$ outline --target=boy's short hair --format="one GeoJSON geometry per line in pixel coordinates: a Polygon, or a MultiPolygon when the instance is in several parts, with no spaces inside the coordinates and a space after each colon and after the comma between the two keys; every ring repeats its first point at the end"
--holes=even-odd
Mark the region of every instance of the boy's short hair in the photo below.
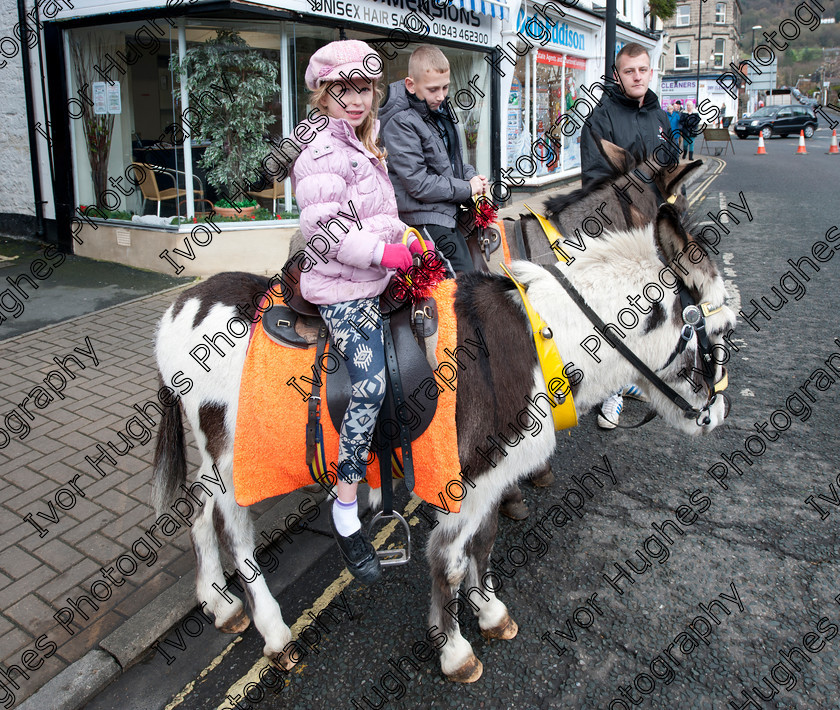
{"type": "Polygon", "coordinates": [[[424,43],[415,49],[410,56],[408,66],[408,75],[413,79],[417,80],[426,71],[436,71],[441,73],[450,71],[450,66],[448,60],[442,51],[438,47],[424,43]]]}
{"type": "Polygon", "coordinates": [[[636,57],[642,54],[646,54],[650,60],[650,54],[647,48],[640,44],[635,42],[630,42],[623,46],[615,57],[615,67],[618,68],[620,58],[624,56],[631,58],[636,57]]]}

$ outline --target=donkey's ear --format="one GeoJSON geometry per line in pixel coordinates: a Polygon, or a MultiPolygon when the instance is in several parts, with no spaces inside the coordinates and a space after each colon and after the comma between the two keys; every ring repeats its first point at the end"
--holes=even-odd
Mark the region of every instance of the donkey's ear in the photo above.
{"type": "Polygon", "coordinates": [[[610,142],[593,132],[593,136],[598,147],[601,153],[616,175],[623,175],[636,167],[637,163],[630,153],[617,145],[610,142]]]}
{"type": "Polygon", "coordinates": [[[663,204],[658,211],[655,224],[655,238],[666,263],[670,264],[673,259],[687,248],[689,240],[688,236],[680,221],[677,210],[669,204],[663,204]]]}
{"type": "Polygon", "coordinates": [[[702,160],[696,160],[688,163],[681,164],[669,171],[664,171],[665,181],[665,190],[666,194],[671,195],[675,194],[679,186],[695,171],[704,164],[702,160]]]}

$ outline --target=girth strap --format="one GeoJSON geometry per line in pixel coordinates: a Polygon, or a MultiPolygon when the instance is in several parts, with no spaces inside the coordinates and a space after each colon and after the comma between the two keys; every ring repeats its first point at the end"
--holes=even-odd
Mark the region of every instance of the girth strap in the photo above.
{"type": "MultiPolygon", "coordinates": [[[[308,416],[306,428],[306,461],[311,471],[313,462],[317,452],[318,436],[318,429],[320,422],[321,399],[320,395],[321,385],[321,378],[313,377],[311,394],[308,400],[308,416]]],[[[315,360],[316,364],[321,362],[326,346],[328,332],[326,325],[322,324],[319,329],[315,360]]]]}

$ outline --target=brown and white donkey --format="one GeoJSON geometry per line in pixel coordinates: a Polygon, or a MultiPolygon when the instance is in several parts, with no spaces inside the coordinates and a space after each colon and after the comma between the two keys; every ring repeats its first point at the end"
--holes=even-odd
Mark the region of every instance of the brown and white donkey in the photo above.
{"type": "MultiPolygon", "coordinates": [[[[712,401],[702,378],[690,382],[685,373],[700,373],[697,336],[680,349],[684,307],[674,288],[661,287],[663,268],[678,275],[696,302],[722,308],[706,318],[706,330],[712,344],[723,349],[723,339],[735,326],[735,315],[725,304],[726,290],[715,265],[684,229],[677,210],[665,204],[647,219],[614,229],[587,241],[585,250],[574,251],[574,262],[561,266],[552,258],[546,267],[515,260],[511,271],[526,286],[531,302],[552,329],[561,356],[569,368],[572,391],[579,414],[583,414],[620,387],[633,381],[649,394],[652,406],[667,422],[688,435],[708,434],[724,420],[727,406],[721,397],[712,401]],[[622,342],[695,409],[707,407],[708,423],[697,424],[654,387],[615,349],[603,343],[596,362],[582,344],[594,328],[550,272],[560,268],[590,307],[609,323],[628,305],[627,295],[641,294],[649,284],[660,284],[661,297],[635,327],[626,329],[622,342]]],[[[504,603],[483,583],[496,533],[498,501],[509,487],[545,465],[557,444],[545,391],[526,316],[517,292],[507,277],[474,273],[459,276],[456,303],[459,344],[480,330],[490,353],[458,376],[456,418],[458,449],[462,470],[469,466],[471,484],[458,514],[438,515],[439,524],[431,531],[427,549],[432,585],[429,624],[446,634],[447,641],[440,651],[442,672],[452,680],[473,682],[483,669],[452,615],[445,611],[463,585],[484,590],[471,596],[483,636],[512,639],[518,630],[504,603]],[[487,449],[488,436],[500,439],[519,442],[491,463],[478,451],[487,449]]],[[[240,599],[227,600],[212,588],[226,586],[218,548],[226,546],[243,575],[255,625],[265,639],[264,654],[287,662],[292,635],[262,575],[253,575],[254,530],[247,511],[234,501],[232,479],[233,445],[240,381],[247,345],[243,339],[207,373],[189,355],[190,348],[238,317],[236,308],[268,288],[268,279],[245,273],[222,273],[182,293],[163,316],[157,333],[156,354],[161,380],[168,383],[180,370],[195,383],[175,407],[169,407],[159,429],[154,470],[154,503],[161,511],[182,482],[221,473],[227,493],[207,499],[191,531],[197,562],[197,595],[222,631],[239,632],[249,624],[240,599]],[[187,475],[182,410],[192,428],[203,460],[198,471],[187,475]]],[[[677,186],[668,176],[661,176],[665,194],[677,186]]],[[[717,364],[714,382],[724,375],[717,364]]]]}

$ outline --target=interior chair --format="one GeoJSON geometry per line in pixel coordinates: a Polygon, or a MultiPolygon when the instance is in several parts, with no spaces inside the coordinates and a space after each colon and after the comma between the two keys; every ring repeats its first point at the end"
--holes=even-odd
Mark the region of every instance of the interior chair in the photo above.
{"type": "Polygon", "coordinates": [[[285,194],[284,187],[284,183],[275,179],[270,187],[260,191],[249,191],[248,194],[255,198],[263,198],[272,200],[272,214],[277,215],[277,205],[278,199],[283,198],[285,194]]]}
{"type": "MultiPolygon", "coordinates": [[[[161,202],[165,200],[177,199],[186,194],[186,190],[179,187],[178,182],[178,174],[183,175],[186,179],[186,174],[182,171],[171,168],[164,168],[146,163],[133,162],[131,166],[145,176],[139,184],[143,198],[143,206],[142,211],[145,215],[146,201],[151,200],[157,202],[157,216],[160,217],[161,202]],[[161,190],[158,181],[158,176],[166,176],[174,186],[161,190]]],[[[203,185],[199,177],[193,173],[193,179],[198,185],[198,189],[192,190],[199,201],[204,201],[204,192],[203,185]]]]}

